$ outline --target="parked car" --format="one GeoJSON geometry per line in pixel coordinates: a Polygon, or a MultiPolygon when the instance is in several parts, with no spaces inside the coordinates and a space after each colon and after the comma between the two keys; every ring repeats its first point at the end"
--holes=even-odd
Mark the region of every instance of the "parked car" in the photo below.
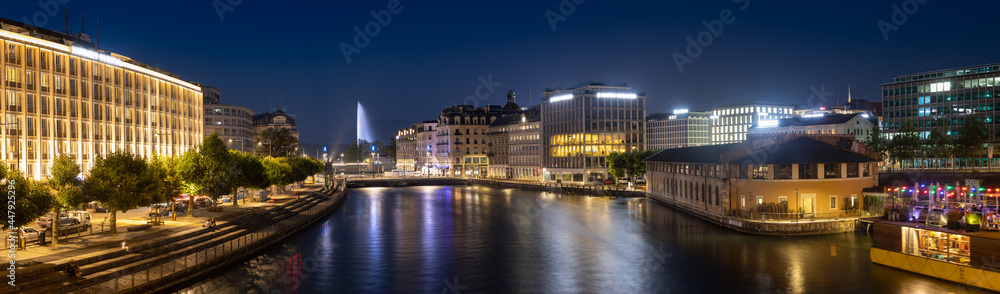
{"type": "Polygon", "coordinates": [[[602,179],[598,179],[594,178],[596,179],[590,179],[592,180],[588,181],[588,184],[593,185],[601,185],[603,184],[603,180],[602,179]]]}
{"type": "MultiPolygon", "coordinates": [[[[37,222],[38,226],[42,228],[47,228],[51,225],[52,221],[52,212],[49,212],[43,216],[38,219],[37,222]]],[[[65,212],[61,212],[60,214],[61,218],[67,218],[68,216],[65,212]]]]}
{"type": "MultiPolygon", "coordinates": [[[[24,236],[26,244],[27,243],[36,242],[38,241],[40,232],[36,229],[31,227],[24,227],[20,228],[24,231],[24,236]]],[[[15,234],[19,233],[20,232],[16,232],[15,234]]]]}
{"type": "Polygon", "coordinates": [[[206,196],[202,196],[195,199],[195,204],[199,207],[208,207],[212,205],[212,200],[206,196]]]}
{"type": "Polygon", "coordinates": [[[645,185],[646,183],[646,181],[644,177],[636,177],[635,180],[635,184],[640,185],[645,185]]]}
{"type": "Polygon", "coordinates": [[[603,180],[603,184],[607,185],[611,185],[615,184],[615,182],[614,180],[609,178],[610,179],[605,179],[603,180]]]}
{"type": "Polygon", "coordinates": [[[628,184],[630,181],[630,179],[626,177],[624,178],[622,178],[618,179],[618,183],[621,184],[628,184]]]}

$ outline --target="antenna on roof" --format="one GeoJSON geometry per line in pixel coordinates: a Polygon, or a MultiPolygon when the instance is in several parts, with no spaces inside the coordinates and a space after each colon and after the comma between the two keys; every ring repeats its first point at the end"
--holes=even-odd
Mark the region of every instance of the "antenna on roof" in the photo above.
{"type": "Polygon", "coordinates": [[[65,32],[68,36],[69,32],[69,14],[68,5],[66,5],[65,8],[66,12],[65,13],[65,32]]]}

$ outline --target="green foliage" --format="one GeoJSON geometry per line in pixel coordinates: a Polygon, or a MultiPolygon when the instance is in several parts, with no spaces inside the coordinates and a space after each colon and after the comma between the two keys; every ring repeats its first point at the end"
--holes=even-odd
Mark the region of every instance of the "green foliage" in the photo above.
{"type": "Polygon", "coordinates": [[[934,128],[931,132],[925,145],[925,151],[928,156],[934,158],[943,158],[951,156],[952,142],[952,138],[948,136],[939,128],[934,128]]]}
{"type": "Polygon", "coordinates": [[[872,150],[877,154],[880,159],[888,158],[888,155],[890,143],[886,139],[878,125],[876,125],[871,128],[871,135],[867,139],[862,142],[865,146],[872,150]]]}
{"type": "Polygon", "coordinates": [[[349,145],[346,149],[344,153],[344,161],[347,162],[354,162],[352,163],[362,162],[366,159],[371,152],[371,148],[372,144],[365,140],[361,139],[349,145]]]}
{"type": "Polygon", "coordinates": [[[18,170],[9,171],[5,166],[0,165],[0,176],[5,180],[3,184],[6,191],[7,199],[5,205],[0,205],[0,212],[4,215],[5,219],[2,223],[2,227],[8,230],[14,227],[19,227],[32,224],[35,220],[49,212],[56,206],[55,197],[48,188],[39,183],[27,178],[18,170]],[[12,199],[14,204],[9,203],[12,199]],[[9,198],[13,195],[13,199],[9,198]]]}
{"type": "Polygon", "coordinates": [[[292,166],[287,158],[281,158],[267,157],[262,160],[262,163],[266,171],[267,177],[271,184],[281,186],[290,184],[295,182],[295,178],[292,166]]]}
{"type": "Polygon", "coordinates": [[[980,116],[966,117],[963,124],[960,128],[958,137],[955,141],[954,148],[954,155],[959,158],[971,158],[978,157],[979,152],[983,150],[985,145],[989,139],[986,128],[980,116]]]}
{"type": "Polygon", "coordinates": [[[310,176],[324,172],[325,167],[321,161],[308,157],[290,157],[288,161],[292,169],[292,182],[297,182],[306,180],[310,176]]]}
{"type": "Polygon", "coordinates": [[[908,119],[901,122],[901,127],[889,144],[889,152],[893,161],[903,161],[915,158],[920,147],[920,142],[917,130],[912,120],[908,119]]]}
{"type": "MultiPolygon", "coordinates": [[[[248,188],[263,189],[270,185],[269,180],[266,175],[266,170],[260,158],[245,152],[230,150],[230,156],[231,160],[230,165],[233,172],[232,185],[233,190],[231,194],[235,195],[236,190],[240,188],[248,188]]],[[[237,203],[234,198],[233,205],[235,206],[237,203]]]]}
{"type": "Polygon", "coordinates": [[[116,212],[129,210],[138,206],[150,205],[161,200],[156,192],[160,189],[159,185],[162,180],[155,171],[145,160],[138,156],[130,153],[120,151],[95,158],[95,162],[84,185],[84,192],[111,210],[111,233],[117,233],[116,220],[116,212]]]}
{"type": "MultiPolygon", "coordinates": [[[[73,208],[89,201],[82,192],[82,183],[77,178],[81,170],[80,166],[69,155],[63,154],[59,154],[54,160],[49,172],[46,183],[55,193],[53,215],[60,215],[61,210],[65,208],[73,208]]],[[[53,226],[53,243],[58,245],[58,238],[60,234],[59,226],[53,226]]]]}
{"type": "Polygon", "coordinates": [[[296,155],[296,150],[299,144],[298,139],[296,139],[288,128],[274,127],[270,127],[262,131],[254,137],[254,154],[260,157],[272,156],[273,157],[287,157],[296,155]]]}
{"type": "Polygon", "coordinates": [[[617,177],[644,175],[646,171],[644,160],[660,151],[656,150],[647,150],[645,151],[638,151],[623,153],[611,153],[606,158],[608,165],[610,174],[617,177]]]}
{"type": "Polygon", "coordinates": [[[180,174],[178,168],[179,163],[181,159],[177,157],[156,156],[150,159],[149,164],[153,171],[161,181],[156,192],[156,197],[163,202],[173,202],[173,199],[181,193],[184,185],[180,174]]]}
{"type": "MultiPolygon", "coordinates": [[[[227,149],[224,142],[219,138],[217,133],[213,133],[211,136],[204,138],[203,143],[194,150],[189,151],[182,156],[181,161],[178,165],[178,171],[184,181],[189,182],[200,188],[197,194],[206,194],[213,200],[217,200],[220,196],[231,192],[236,189],[234,182],[239,175],[239,171],[235,170],[236,166],[231,153],[227,149]]],[[[188,205],[189,215],[193,215],[193,205],[188,205]]]]}

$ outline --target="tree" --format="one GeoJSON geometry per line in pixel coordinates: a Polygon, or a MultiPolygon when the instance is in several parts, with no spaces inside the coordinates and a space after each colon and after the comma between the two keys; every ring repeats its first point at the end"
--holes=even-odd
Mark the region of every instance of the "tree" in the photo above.
{"type": "Polygon", "coordinates": [[[979,116],[971,116],[965,118],[963,124],[960,128],[959,133],[954,145],[954,153],[957,158],[974,158],[982,151],[989,138],[983,122],[979,116]]]}
{"type": "Polygon", "coordinates": [[[902,122],[899,130],[889,143],[889,152],[894,162],[910,160],[916,157],[916,151],[920,146],[918,132],[912,120],[907,119],[902,122]]]}
{"type": "Polygon", "coordinates": [[[934,128],[931,132],[928,137],[927,141],[925,145],[925,149],[927,156],[934,158],[942,158],[949,157],[951,154],[952,138],[948,136],[939,128],[934,128]]]}
{"type": "Polygon", "coordinates": [[[646,170],[645,163],[642,161],[658,152],[658,150],[648,150],[644,151],[638,151],[623,153],[612,152],[606,159],[609,167],[609,173],[616,177],[635,176],[645,174],[646,170]]]}
{"type": "Polygon", "coordinates": [[[172,212],[176,217],[176,211],[173,211],[175,199],[182,191],[184,184],[178,170],[178,165],[181,159],[177,157],[155,156],[150,161],[150,166],[158,176],[157,178],[162,179],[156,192],[158,198],[171,202],[171,208],[172,212]]]}
{"type": "Polygon", "coordinates": [[[612,152],[605,158],[608,164],[609,172],[613,177],[619,178],[624,177],[625,172],[625,168],[627,164],[623,154],[616,152],[612,152]]]}
{"type": "Polygon", "coordinates": [[[84,203],[88,202],[81,190],[82,182],[76,178],[81,172],[80,166],[68,154],[60,154],[54,160],[45,184],[55,192],[55,199],[52,212],[53,214],[53,244],[59,244],[60,226],[58,221],[62,208],[74,208],[84,203]]]}
{"type": "Polygon", "coordinates": [[[95,160],[94,167],[90,170],[90,174],[84,184],[84,192],[110,209],[110,230],[112,234],[117,234],[116,217],[117,211],[125,211],[140,206],[150,205],[157,202],[159,198],[155,193],[159,188],[159,184],[162,180],[158,176],[141,157],[127,152],[120,151],[104,156],[98,156],[95,160]]]}
{"type": "MultiPolygon", "coordinates": [[[[184,181],[192,183],[199,188],[197,193],[206,193],[215,203],[223,193],[233,192],[233,182],[238,173],[232,169],[235,167],[231,154],[227,149],[224,142],[219,138],[217,132],[212,135],[203,139],[203,143],[194,150],[190,150],[182,157],[181,162],[178,166],[179,173],[184,181]]],[[[188,204],[189,217],[193,216],[193,199],[190,199],[188,204]]]]}
{"type": "Polygon", "coordinates": [[[7,199],[5,204],[0,206],[0,213],[3,213],[5,220],[1,222],[4,229],[9,230],[28,225],[52,210],[55,205],[55,198],[47,188],[36,182],[27,178],[18,170],[8,170],[6,166],[0,164],[0,178],[6,179],[3,183],[5,187],[7,199]]]}
{"type": "Polygon", "coordinates": [[[888,158],[888,153],[890,144],[885,138],[879,126],[877,124],[871,128],[870,136],[862,142],[865,146],[874,151],[880,159],[884,159],[888,158]]]}
{"type": "Polygon", "coordinates": [[[293,169],[287,158],[281,158],[267,157],[262,160],[262,163],[265,168],[268,180],[272,186],[281,186],[288,185],[294,182],[293,169]]]}
{"type": "Polygon", "coordinates": [[[344,153],[344,158],[345,162],[362,162],[366,159],[368,154],[370,154],[372,144],[367,141],[363,139],[359,139],[354,142],[347,147],[344,153]]]}
{"type": "Polygon", "coordinates": [[[296,155],[296,150],[299,144],[298,140],[292,134],[290,128],[274,127],[268,127],[254,137],[254,153],[260,157],[272,156],[273,157],[287,157],[296,155]]]}
{"type": "MultiPolygon", "coordinates": [[[[257,188],[261,189],[265,188],[270,184],[266,174],[266,170],[259,157],[240,151],[230,150],[231,164],[234,175],[232,183],[233,195],[235,196],[239,188],[257,188]]],[[[233,197],[233,207],[238,205],[235,197],[233,197]]]]}

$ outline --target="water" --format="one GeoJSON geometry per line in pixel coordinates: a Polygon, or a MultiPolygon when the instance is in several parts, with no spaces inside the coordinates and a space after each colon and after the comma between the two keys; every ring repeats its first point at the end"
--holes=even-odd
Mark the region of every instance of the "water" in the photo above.
{"type": "Polygon", "coordinates": [[[504,189],[460,186],[450,187],[365,188],[350,191],[348,200],[324,221],[246,261],[240,262],[181,291],[187,293],[616,293],[914,293],[977,292],[959,285],[872,264],[869,259],[870,236],[852,233],[805,237],[766,237],[747,235],[725,230],[659,204],[640,199],[612,199],[504,189]]]}

